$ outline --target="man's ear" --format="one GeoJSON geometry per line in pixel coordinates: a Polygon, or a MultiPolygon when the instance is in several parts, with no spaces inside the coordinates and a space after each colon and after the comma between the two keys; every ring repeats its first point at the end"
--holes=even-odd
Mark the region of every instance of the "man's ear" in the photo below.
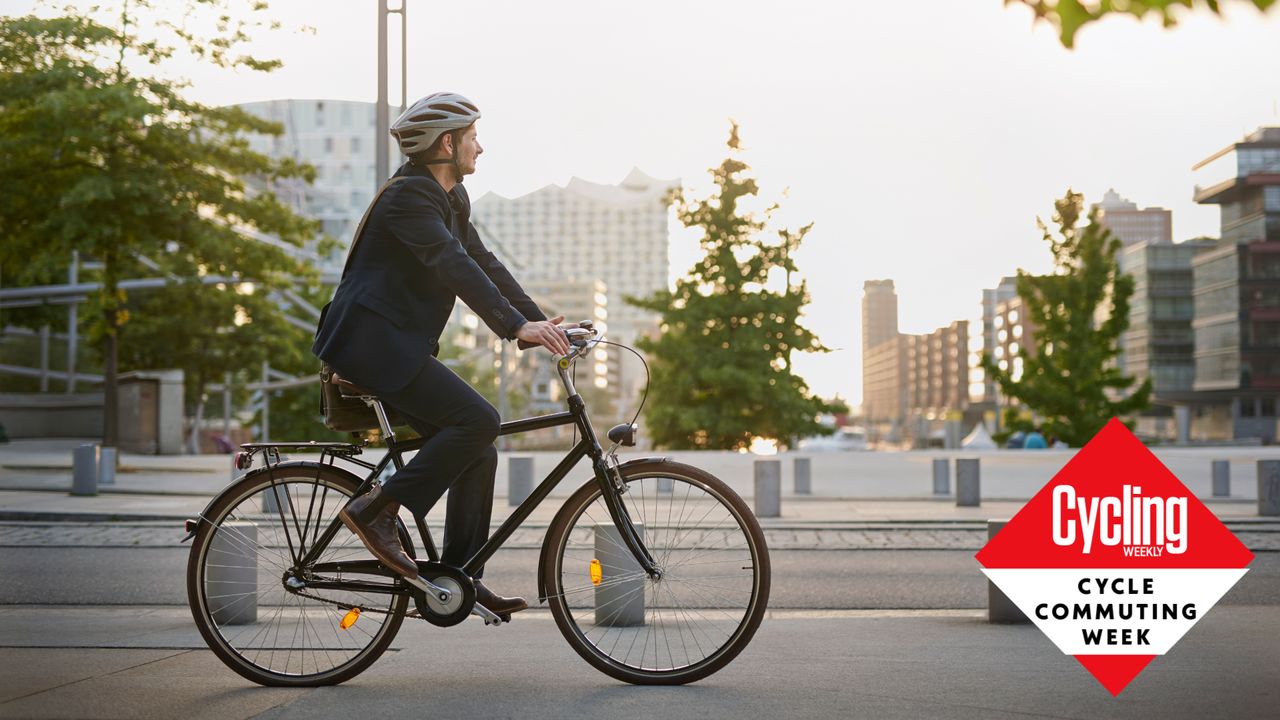
{"type": "Polygon", "coordinates": [[[447,131],[441,135],[441,143],[440,148],[448,156],[452,157],[454,147],[453,140],[454,140],[452,132],[447,131]]]}

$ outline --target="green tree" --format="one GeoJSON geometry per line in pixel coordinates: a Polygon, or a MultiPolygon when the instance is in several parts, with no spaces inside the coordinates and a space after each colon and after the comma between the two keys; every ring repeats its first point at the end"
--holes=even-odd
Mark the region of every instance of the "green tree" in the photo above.
{"type": "Polygon", "coordinates": [[[678,193],[673,197],[680,222],[701,232],[700,244],[704,255],[672,291],[664,290],[644,299],[628,298],[629,303],[661,315],[661,334],[655,339],[642,339],[637,345],[648,353],[652,378],[645,414],[649,434],[656,444],[679,449],[742,449],[756,437],[772,438],[787,446],[798,436],[830,433],[815,418],[835,407],[811,395],[804,380],[792,371],[793,352],[828,352],[813,332],[800,325],[800,315],[809,298],[805,281],[795,282],[794,254],[812,225],[778,232],[774,242],[762,238],[772,206],[760,218],[743,207],[742,201],[758,194],[756,181],[745,174],[750,168],[735,157],[740,150],[737,124],[732,126],[728,143],[731,156],[710,171],[718,190],[713,197],[690,201],[678,193]]]}
{"type": "Polygon", "coordinates": [[[1044,431],[1078,448],[1095,435],[1111,418],[1140,412],[1150,406],[1151,382],[1149,378],[1126,397],[1121,397],[1136,381],[1116,367],[1119,337],[1129,326],[1129,302],[1134,290],[1134,277],[1120,273],[1117,255],[1122,245],[1091,212],[1088,225],[1077,227],[1084,203],[1082,195],[1069,190],[1055,205],[1053,220],[1058,229],[1056,236],[1041,219],[1036,220],[1053,255],[1053,272],[1038,277],[1018,270],[1017,290],[1033,328],[1031,349],[1024,345],[1017,354],[1023,366],[1021,376],[1015,380],[1011,362],[1007,369],[997,366],[989,356],[983,358],[984,369],[994,377],[1004,395],[1023,406],[1006,408],[1005,421],[1009,431],[1033,429],[1034,423],[1027,411],[1041,418],[1044,431]]]}
{"type": "MultiPolygon", "coordinates": [[[[47,19],[30,16],[0,20],[0,193],[6,200],[0,207],[0,260],[10,284],[42,284],[61,277],[72,250],[101,263],[101,289],[89,299],[90,334],[102,343],[107,445],[116,445],[117,360],[195,370],[191,392],[199,397],[203,383],[266,352],[276,357],[302,351],[307,334],[277,323],[270,299],[281,289],[310,278],[308,268],[280,249],[246,238],[243,230],[272,234],[297,247],[314,236],[317,225],[294,214],[270,192],[249,192],[240,178],[256,176],[272,181],[292,177],[311,178],[312,170],[288,160],[274,161],[249,149],[246,133],[279,134],[283,128],[234,108],[213,108],[184,98],[185,83],[133,72],[135,64],[157,72],[175,48],[136,35],[134,14],[153,5],[136,0],[122,7],[117,28],[77,15],[47,19]],[[142,265],[151,276],[170,276],[176,285],[133,303],[120,288],[120,281],[142,265]],[[133,316],[137,342],[121,354],[119,338],[133,316]]],[[[279,63],[237,54],[236,47],[247,39],[246,24],[223,14],[212,37],[198,38],[179,23],[164,23],[191,54],[222,67],[267,71],[279,63]]],[[[229,3],[222,0],[191,0],[186,9],[224,12],[229,3]]]]}
{"type": "MultiPolygon", "coordinates": [[[[1112,14],[1126,14],[1140,18],[1151,15],[1160,17],[1166,27],[1176,25],[1178,11],[1185,8],[1203,7],[1220,16],[1222,2],[1218,0],[1095,0],[1087,2],[1083,0],[1005,0],[1006,5],[1018,3],[1030,7],[1038,19],[1046,21],[1058,29],[1062,46],[1069,48],[1073,47],[1075,34],[1084,25],[1112,14]]],[[[1250,4],[1262,11],[1274,5],[1277,0],[1236,0],[1238,4],[1250,4]]]]}

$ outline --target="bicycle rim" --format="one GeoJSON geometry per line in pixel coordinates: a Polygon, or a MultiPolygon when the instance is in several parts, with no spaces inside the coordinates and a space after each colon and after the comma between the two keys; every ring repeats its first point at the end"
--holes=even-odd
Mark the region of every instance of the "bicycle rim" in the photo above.
{"type": "MultiPolygon", "coordinates": [[[[305,589],[292,593],[284,584],[293,571],[294,561],[317,541],[356,488],[350,479],[307,467],[274,471],[274,486],[268,472],[247,476],[214,505],[192,548],[188,590],[194,616],[212,650],[235,671],[256,682],[269,685],[319,685],[340,682],[363,670],[386,648],[401,623],[408,596],[332,589],[305,589]]],[[[316,561],[324,563],[373,559],[358,539],[342,526],[316,561]]],[[[350,574],[340,579],[394,584],[390,577],[350,574]]]]}
{"type": "Polygon", "coordinates": [[[688,683],[717,671],[741,651],[751,639],[767,605],[770,573],[767,550],[757,522],[741,499],[719,480],[692,468],[668,463],[624,475],[628,491],[622,496],[628,512],[662,573],[660,579],[649,579],[623,545],[598,488],[589,486],[572,498],[555,532],[555,550],[548,570],[551,608],[567,639],[584,658],[603,671],[626,682],[664,684],[688,683]]]}

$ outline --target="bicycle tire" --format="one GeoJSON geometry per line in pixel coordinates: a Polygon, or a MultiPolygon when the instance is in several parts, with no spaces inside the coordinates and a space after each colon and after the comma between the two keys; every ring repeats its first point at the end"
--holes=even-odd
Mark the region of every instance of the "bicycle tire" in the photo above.
{"type": "MultiPolygon", "coordinates": [[[[309,595],[351,605],[377,606],[387,614],[365,612],[348,628],[341,628],[341,619],[347,614],[343,607],[287,592],[282,584],[293,554],[289,525],[303,537],[318,536],[363,481],[345,470],[324,464],[297,461],[251,471],[221,492],[212,502],[197,527],[188,559],[187,592],[193,619],[209,647],[222,662],[243,677],[261,685],[303,687],[339,684],[357,675],[376,661],[391,643],[402,624],[409,594],[384,595],[328,590],[310,591],[309,595]],[[380,618],[372,633],[368,629],[370,615],[380,618]],[[250,595],[254,598],[254,611],[247,610],[250,595]],[[324,625],[331,622],[331,632],[323,632],[324,625]],[[308,673],[308,656],[313,670],[308,673]]],[[[372,558],[359,540],[342,525],[319,561],[372,558]]],[[[403,523],[398,522],[402,542],[410,553],[414,552],[403,523]]]]}
{"type": "Polygon", "coordinates": [[[594,479],[575,492],[553,519],[544,544],[543,581],[550,610],[564,637],[581,657],[607,675],[632,684],[676,685],[697,681],[722,669],[749,644],[766,611],[772,574],[763,530],[745,502],[722,481],[699,469],[666,459],[625,466],[619,469],[628,491],[622,494],[627,511],[663,575],[656,581],[645,576],[627,549],[609,532],[617,533],[594,479]],[[633,652],[641,635],[645,638],[638,656],[633,652]],[[659,481],[670,481],[669,491],[659,481]]]}

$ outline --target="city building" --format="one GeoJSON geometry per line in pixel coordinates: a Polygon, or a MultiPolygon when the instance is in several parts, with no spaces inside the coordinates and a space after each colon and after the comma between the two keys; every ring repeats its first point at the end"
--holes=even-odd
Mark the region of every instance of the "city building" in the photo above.
{"type": "MultiPolygon", "coordinates": [[[[913,434],[918,446],[927,445],[936,430],[946,426],[949,421],[959,421],[968,404],[969,354],[969,321],[961,320],[922,335],[905,335],[907,374],[906,381],[907,411],[912,421],[913,434]]],[[[954,424],[953,437],[946,442],[946,446],[956,446],[959,439],[959,426],[954,424]]]]}
{"type": "Polygon", "coordinates": [[[893,279],[865,281],[862,302],[862,383],[863,391],[862,414],[869,429],[883,428],[885,433],[894,433],[906,415],[906,346],[898,332],[898,303],[893,279]]]}
{"type": "MultiPolygon", "coordinates": [[[[975,323],[965,320],[957,321],[926,334],[905,334],[898,332],[897,297],[892,280],[874,280],[865,282],[862,306],[863,328],[863,417],[871,440],[893,443],[908,441],[919,447],[935,444],[958,447],[965,412],[970,408],[969,393],[971,377],[970,333],[981,335],[975,323]]],[[[970,428],[977,420],[970,418],[967,424],[970,428]]]]}
{"type": "MultiPolygon", "coordinates": [[[[269,186],[299,214],[321,221],[321,231],[347,246],[377,187],[375,147],[375,103],[317,99],[281,99],[241,104],[237,107],[255,116],[281,124],[285,131],[279,136],[249,135],[248,140],[252,149],[275,159],[287,158],[315,165],[316,177],[312,186],[294,178],[269,186]]],[[[339,252],[321,265],[326,273],[340,272],[346,252],[339,252]]],[[[395,168],[404,161],[395,143],[390,143],[390,167],[395,168]]]]}
{"type": "MultiPolygon", "coordinates": [[[[968,334],[969,350],[969,403],[973,406],[986,405],[985,410],[995,410],[998,399],[998,387],[993,378],[984,371],[981,361],[984,354],[994,358],[998,334],[995,322],[1001,304],[1017,297],[1016,276],[1004,276],[995,288],[982,289],[982,318],[972,323],[968,334]]],[[[994,429],[995,425],[991,424],[988,429],[994,429]]]]}
{"type": "Polygon", "coordinates": [[[895,432],[905,418],[907,397],[906,384],[907,346],[904,336],[898,335],[863,352],[863,394],[862,412],[867,428],[883,426],[884,434],[895,432]]]}
{"type": "Polygon", "coordinates": [[[1277,440],[1277,399],[1280,395],[1280,127],[1263,127],[1193,166],[1198,179],[1193,196],[1197,203],[1220,205],[1221,231],[1217,246],[1201,251],[1192,260],[1194,309],[1195,371],[1193,385],[1197,398],[1189,403],[1191,439],[1262,438],[1266,443],[1277,440]]]}
{"type": "MultiPolygon", "coordinates": [[[[567,282],[536,280],[522,284],[549,316],[563,315],[567,322],[591,321],[599,332],[607,336],[611,335],[608,319],[609,299],[605,282],[597,280],[587,280],[567,282]]],[[[624,399],[616,396],[621,382],[621,362],[623,351],[611,346],[600,345],[595,349],[592,356],[579,361],[579,376],[575,382],[580,389],[589,385],[606,393],[612,401],[624,399]]],[[[563,399],[553,395],[553,387],[535,386],[534,396],[563,404],[563,399]]]]}
{"type": "MultiPolygon", "coordinates": [[[[658,315],[626,304],[625,297],[645,297],[668,287],[668,197],[679,184],[678,180],[657,180],[634,168],[618,185],[601,185],[573,177],[565,186],[551,185],[520,197],[508,198],[490,192],[473,201],[473,219],[483,236],[500,246],[516,266],[522,283],[540,283],[545,292],[549,284],[603,281],[606,289],[609,339],[632,346],[639,337],[658,332],[658,315]]],[[[646,380],[641,362],[629,353],[611,347],[619,353],[619,396],[625,405],[638,396],[646,380]]]]}
{"type": "Polygon", "coordinates": [[[1134,376],[1139,383],[1148,378],[1152,380],[1154,397],[1158,401],[1163,396],[1192,391],[1195,372],[1194,355],[1192,261],[1196,254],[1215,246],[1212,241],[1188,241],[1179,243],[1139,243],[1125,248],[1118,257],[1121,272],[1134,277],[1134,292],[1130,300],[1130,325],[1121,338],[1122,353],[1120,367],[1125,374],[1134,376]]]}
{"type": "Polygon", "coordinates": [[[898,302],[893,279],[864,281],[864,292],[862,304],[862,325],[863,329],[862,346],[864,352],[898,335],[898,302]]]}
{"type": "Polygon", "coordinates": [[[1000,370],[1008,371],[1012,380],[1016,382],[1020,379],[1024,370],[1023,360],[1019,355],[1024,349],[1029,357],[1035,354],[1034,334],[1037,327],[1027,311],[1022,297],[1015,295],[996,304],[993,320],[994,337],[993,360],[1000,370]]]}
{"type": "Polygon", "coordinates": [[[1106,227],[1127,246],[1139,243],[1172,243],[1172,224],[1171,211],[1165,208],[1153,207],[1139,209],[1136,204],[1121,196],[1113,189],[1109,189],[1104,195],[1103,200],[1092,207],[1097,213],[1097,220],[1106,227]]]}

